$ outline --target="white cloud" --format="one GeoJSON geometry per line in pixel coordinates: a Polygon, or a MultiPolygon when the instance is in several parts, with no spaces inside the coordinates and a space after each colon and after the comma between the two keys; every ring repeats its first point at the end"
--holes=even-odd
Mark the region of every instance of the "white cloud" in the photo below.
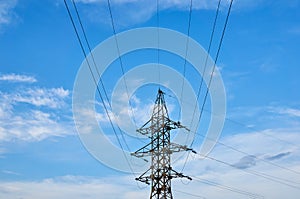
{"type": "Polygon", "coordinates": [[[51,108],[57,108],[63,106],[64,102],[63,100],[69,95],[69,91],[62,88],[58,88],[44,89],[39,88],[35,89],[29,89],[22,93],[18,94],[13,97],[13,100],[16,102],[28,103],[37,106],[47,106],[51,108]]]}
{"type": "Polygon", "coordinates": [[[115,178],[103,178],[99,179],[77,176],[64,176],[59,178],[45,179],[41,181],[25,182],[0,182],[0,198],[5,198],[9,199],[16,198],[24,198],[22,199],[37,198],[49,199],[58,198],[70,198],[74,199],[91,198],[119,199],[140,198],[146,198],[149,194],[145,191],[137,191],[133,181],[129,182],[121,177],[115,178]]]}
{"type": "Polygon", "coordinates": [[[0,76],[0,81],[16,82],[31,83],[37,82],[37,80],[32,76],[22,75],[11,73],[13,74],[4,74],[0,76]]]}
{"type": "Polygon", "coordinates": [[[35,87],[37,88],[30,88],[24,89],[10,93],[6,93],[0,92],[0,95],[1,99],[7,101],[7,103],[11,104],[22,103],[26,103],[35,106],[40,107],[42,106],[52,108],[59,108],[64,106],[65,105],[64,100],[68,97],[70,92],[61,87],[57,88],[41,88],[35,87]]]}
{"type": "Polygon", "coordinates": [[[0,28],[2,24],[7,24],[11,23],[12,18],[14,14],[12,10],[13,10],[13,9],[16,5],[17,4],[17,0],[1,0],[0,3],[0,28]]]}
{"type": "MultiPolygon", "coordinates": [[[[124,27],[144,22],[148,20],[153,16],[154,16],[157,10],[156,1],[150,0],[111,0],[111,5],[113,13],[114,20],[118,27],[124,27]]],[[[89,16],[91,20],[95,20],[95,16],[101,22],[110,25],[110,20],[109,15],[107,9],[107,0],[77,0],[78,3],[85,5],[89,5],[93,4],[94,7],[87,7],[88,11],[84,12],[89,16]]],[[[172,0],[162,0],[164,1],[159,1],[160,5],[159,6],[160,11],[171,9],[184,10],[188,10],[190,6],[190,1],[172,0]]],[[[218,0],[205,0],[201,1],[193,1],[193,9],[197,10],[204,9],[216,9],[217,7],[218,0]]],[[[221,8],[228,6],[229,1],[222,1],[221,8]]]]}
{"type": "MultiPolygon", "coordinates": [[[[159,6],[161,9],[176,8],[187,10],[188,10],[190,5],[190,1],[174,0],[161,0],[163,1],[159,1],[159,6]]],[[[150,0],[111,0],[111,5],[116,5],[114,6],[129,4],[139,4],[143,5],[144,9],[145,10],[146,10],[150,7],[152,7],[156,8],[156,1],[150,0]]],[[[218,0],[203,0],[201,1],[194,1],[193,4],[193,8],[196,9],[216,9],[217,3],[218,5],[218,0]]],[[[86,4],[95,3],[105,4],[106,5],[107,0],[77,0],[77,2],[81,2],[86,4]]],[[[225,1],[224,0],[223,5],[225,5],[229,4],[229,1],[225,1]]]]}
{"type": "MultiPolygon", "coordinates": [[[[111,5],[115,22],[117,25],[122,27],[130,25],[144,22],[148,20],[155,15],[157,10],[156,1],[150,0],[111,0],[111,5]]],[[[101,22],[108,24],[109,19],[107,9],[107,0],[77,0],[77,2],[86,5],[92,5],[98,7],[91,12],[92,7],[88,7],[89,12],[86,12],[93,21],[96,15],[98,18],[102,18],[101,22]],[[106,15],[102,14],[106,12],[106,15]],[[102,10],[100,11],[99,6],[102,10]]],[[[159,3],[159,11],[174,9],[175,10],[188,11],[190,7],[190,0],[160,0],[159,3]]],[[[259,6],[266,5],[267,0],[259,0],[255,1],[247,0],[237,0],[233,2],[234,4],[233,9],[244,9],[255,8],[259,6]]],[[[199,0],[197,1],[193,0],[193,10],[216,10],[219,0],[199,0]]],[[[225,1],[221,1],[220,10],[223,11],[227,10],[231,0],[227,0],[225,1]]]]}
{"type": "Polygon", "coordinates": [[[72,134],[74,133],[73,124],[72,120],[69,118],[71,107],[68,108],[67,100],[69,100],[69,91],[62,88],[24,88],[24,85],[21,89],[18,87],[12,87],[9,92],[0,92],[0,141],[11,141],[16,139],[26,141],[39,141],[51,136],[62,136],[72,134]]]}
{"type": "MultiPolygon", "coordinates": [[[[54,88],[24,87],[28,84],[11,84],[8,92],[0,91],[0,141],[5,141],[9,142],[17,139],[25,141],[39,141],[51,136],[62,136],[72,134],[74,133],[73,124],[69,118],[70,111],[62,110],[68,107],[67,106],[66,100],[69,100],[70,91],[61,87],[54,88]],[[60,111],[60,114],[55,113],[60,111]]],[[[8,83],[19,82],[27,82],[31,83],[36,82],[35,77],[16,74],[1,75],[0,80],[4,81],[8,81],[8,83]]]]}
{"type": "Polygon", "coordinates": [[[295,126],[299,126],[300,122],[298,118],[300,117],[300,109],[296,106],[281,105],[277,103],[270,103],[270,105],[262,106],[257,106],[239,107],[231,108],[231,111],[227,113],[227,124],[231,126],[233,125],[238,126],[243,129],[248,131],[251,130],[266,128],[272,127],[273,128],[283,128],[295,126]]]}
{"type": "MultiPolygon", "coordinates": [[[[193,180],[188,183],[188,185],[184,184],[178,179],[172,180],[172,186],[174,198],[183,199],[190,196],[176,191],[181,191],[210,198],[229,198],[233,199],[248,198],[247,193],[266,198],[279,199],[284,196],[290,199],[297,199],[299,191],[291,187],[281,184],[256,176],[250,174],[238,169],[226,166],[214,161],[206,159],[200,159],[196,156],[188,162],[183,174],[192,176],[193,180]],[[242,194],[211,185],[205,184],[205,180],[211,181],[223,186],[233,187],[236,190],[241,190],[242,194]],[[196,177],[203,179],[202,181],[195,178],[196,177]]],[[[115,176],[107,177],[89,177],[68,175],[70,176],[55,177],[38,181],[9,181],[11,182],[0,181],[0,198],[5,198],[9,199],[16,198],[41,198],[45,199],[60,198],[68,198],[79,199],[83,198],[130,199],[146,198],[149,197],[150,187],[140,183],[141,189],[136,185],[133,175],[126,175],[116,172],[115,176]]],[[[221,141],[226,144],[255,155],[262,158],[276,156],[284,151],[292,151],[289,155],[272,161],[272,162],[299,172],[299,150],[287,143],[281,143],[275,142],[259,132],[224,137],[221,141]]],[[[287,179],[291,181],[300,182],[300,176],[291,172],[263,162],[258,159],[255,165],[251,165],[250,169],[273,176],[287,179]]],[[[232,164],[239,161],[245,154],[240,154],[222,146],[217,146],[210,156],[214,157],[232,164]]],[[[273,130],[272,134],[295,144],[299,144],[300,138],[298,131],[291,132],[288,129],[284,130],[273,130]]],[[[179,171],[182,167],[183,161],[180,161],[172,166],[174,169],[179,171]]]]}
{"type": "MultiPolygon", "coordinates": [[[[109,115],[113,122],[118,124],[125,132],[129,133],[135,132],[136,128],[138,128],[148,121],[151,117],[154,105],[155,97],[154,95],[152,99],[146,98],[148,99],[139,99],[136,95],[132,95],[130,100],[131,102],[131,107],[128,101],[128,97],[126,92],[119,92],[114,97],[113,112],[111,111],[107,102],[105,103],[108,110],[109,115]],[[132,120],[132,124],[127,121],[132,120]]],[[[104,124],[108,124],[109,120],[101,102],[94,102],[102,109],[97,111],[99,112],[94,113],[83,110],[82,114],[86,114],[86,116],[96,117],[100,123],[104,124]]],[[[169,115],[171,115],[175,109],[175,105],[169,102],[167,105],[169,115]]]]}
{"type": "MultiPolygon", "coordinates": [[[[264,196],[268,198],[280,199],[284,194],[288,194],[287,198],[297,198],[297,194],[298,190],[294,188],[248,173],[248,168],[249,170],[269,175],[274,179],[283,178],[282,182],[289,184],[293,186],[300,184],[300,174],[287,170],[290,169],[299,172],[299,160],[300,154],[298,144],[300,140],[299,132],[300,129],[279,129],[269,130],[269,136],[265,136],[264,132],[253,132],[245,134],[241,133],[236,135],[227,136],[219,141],[226,145],[250,154],[251,156],[243,154],[218,144],[213,151],[208,155],[219,160],[224,161],[233,166],[229,166],[213,160],[200,158],[198,155],[191,156],[183,173],[187,175],[196,176],[226,185],[264,196]],[[271,164],[275,164],[289,169],[283,169],[271,164]],[[271,138],[273,137],[279,137],[282,141],[271,138]],[[296,182],[291,183],[290,181],[296,182]]],[[[207,198],[241,198],[241,195],[222,190],[223,197],[213,190],[218,188],[206,186],[201,189],[207,198]]],[[[197,184],[191,183],[187,186],[180,186],[185,191],[196,189],[197,184]]],[[[181,169],[185,159],[183,158],[175,164],[174,169],[181,169]]],[[[175,186],[181,184],[177,182],[175,186]]]]}
{"type": "Polygon", "coordinates": [[[10,115],[10,117],[0,118],[1,125],[0,132],[0,141],[10,141],[16,139],[27,141],[39,141],[52,136],[61,136],[73,134],[74,130],[71,122],[64,122],[55,120],[55,115],[48,113],[36,110],[30,110],[26,113],[10,115]]]}
{"type": "Polygon", "coordinates": [[[300,117],[300,109],[291,108],[287,107],[269,107],[269,111],[275,113],[289,116],[294,117],[300,117]]]}

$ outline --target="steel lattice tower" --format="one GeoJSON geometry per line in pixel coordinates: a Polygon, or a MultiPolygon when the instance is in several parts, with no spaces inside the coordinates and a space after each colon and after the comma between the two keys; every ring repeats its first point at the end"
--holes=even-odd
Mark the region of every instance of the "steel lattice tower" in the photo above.
{"type": "Polygon", "coordinates": [[[171,180],[174,178],[186,178],[192,180],[191,178],[175,171],[171,165],[171,154],[175,152],[185,151],[192,150],[184,146],[170,142],[170,132],[172,129],[183,128],[188,129],[180,124],[180,122],[175,122],[169,119],[169,117],[166,105],[164,98],[164,94],[159,88],[153,111],[152,116],[149,121],[136,131],[151,138],[151,142],[135,152],[130,154],[139,158],[147,156],[151,156],[151,164],[150,168],[139,177],[135,179],[149,185],[151,184],[151,190],[150,199],[171,199],[173,198],[171,190],[171,180]]]}

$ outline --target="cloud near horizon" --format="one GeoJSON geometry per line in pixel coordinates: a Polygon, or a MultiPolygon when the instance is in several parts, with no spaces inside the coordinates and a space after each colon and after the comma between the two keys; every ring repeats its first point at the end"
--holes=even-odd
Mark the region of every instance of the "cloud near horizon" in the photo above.
{"type": "MultiPolygon", "coordinates": [[[[185,198],[189,196],[179,191],[208,198],[227,198],[238,199],[242,197],[249,197],[249,194],[258,198],[268,198],[279,199],[283,197],[282,193],[289,193],[288,198],[293,199],[297,198],[298,189],[281,184],[271,180],[252,175],[243,171],[243,168],[234,168],[206,159],[193,159],[188,162],[183,174],[192,176],[193,180],[187,185],[183,185],[181,181],[177,179],[172,180],[173,188],[173,195],[180,199],[185,198]],[[225,187],[231,187],[235,190],[242,190],[237,192],[223,188],[225,187]],[[208,181],[214,182],[220,186],[204,183],[208,181]]],[[[94,199],[98,198],[115,199],[135,199],[148,197],[151,188],[139,182],[140,189],[137,185],[133,175],[120,173],[118,175],[106,177],[81,176],[69,175],[48,178],[38,181],[19,181],[17,180],[8,182],[0,181],[0,197],[10,199],[20,197],[25,199],[30,198],[41,198],[45,199],[56,198],[66,198],[81,199],[82,197],[94,199]]],[[[300,182],[300,176],[287,170],[260,162],[253,166],[253,158],[241,158],[232,151],[218,147],[209,155],[228,162],[236,162],[236,160],[244,165],[253,167],[251,169],[262,173],[296,182],[300,182]]],[[[282,148],[292,148],[289,144],[285,143],[269,152],[263,149],[272,143],[272,140],[265,139],[263,135],[258,133],[238,134],[238,139],[241,145],[245,139],[249,141],[243,150],[250,151],[255,154],[259,152],[262,154],[275,154],[270,156],[278,156],[282,148]],[[258,137],[261,139],[259,143],[254,142],[258,137]]],[[[299,163],[299,151],[298,151],[287,156],[283,162],[278,159],[280,165],[296,171],[300,170],[299,163]]],[[[299,134],[291,133],[286,134],[282,132],[281,136],[288,141],[293,141],[296,145],[300,138],[299,134]]],[[[227,136],[220,141],[233,145],[239,145],[236,136],[227,136]]],[[[180,163],[173,166],[175,170],[180,170],[182,165],[180,163]]],[[[8,171],[11,173],[15,171],[8,171]]]]}

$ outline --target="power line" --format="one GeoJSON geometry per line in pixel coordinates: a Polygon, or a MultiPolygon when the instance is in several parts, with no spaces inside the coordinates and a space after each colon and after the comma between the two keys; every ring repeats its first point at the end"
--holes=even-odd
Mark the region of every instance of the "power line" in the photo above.
{"type": "Polygon", "coordinates": [[[161,73],[160,69],[161,71],[160,66],[160,36],[159,27],[160,23],[159,10],[159,0],[157,0],[156,3],[156,13],[157,25],[156,23],[157,28],[156,26],[157,32],[157,60],[158,72],[159,84],[161,84],[161,74],[159,73],[161,73]]]}
{"type": "Polygon", "coordinates": [[[238,169],[246,173],[254,175],[268,180],[274,182],[284,185],[285,185],[292,188],[299,189],[300,191],[300,187],[288,183],[296,183],[289,180],[285,179],[270,175],[264,173],[258,172],[254,170],[247,169],[243,169],[236,167],[236,166],[229,163],[215,158],[210,156],[206,155],[199,154],[197,153],[198,156],[212,160],[222,164],[226,165],[235,169],[238,169]]]}
{"type": "MultiPolygon", "coordinates": [[[[210,87],[214,73],[218,59],[221,48],[223,41],[223,37],[224,39],[225,32],[228,22],[232,6],[233,0],[231,0],[230,3],[229,7],[225,21],[224,27],[222,33],[218,48],[214,62],[214,64],[210,77],[209,82],[207,86],[207,88],[203,102],[201,109],[200,114],[196,128],[197,130],[202,116],[203,111],[208,95],[210,87]]],[[[191,145],[193,144],[194,140],[193,140],[191,145]]]]}
{"type": "MultiPolygon", "coordinates": [[[[211,49],[211,47],[213,40],[215,32],[217,21],[219,13],[221,0],[219,0],[218,3],[217,7],[213,24],[212,31],[210,38],[207,54],[205,60],[204,67],[202,72],[203,76],[205,75],[206,70],[207,66],[207,63],[211,49]]],[[[196,101],[200,100],[199,99],[202,88],[203,83],[204,79],[205,78],[203,77],[201,79],[200,85],[198,89],[197,95],[197,99],[196,101]]],[[[197,105],[196,103],[193,111],[192,118],[190,126],[191,126],[195,115],[196,107],[197,109],[197,105]]]]}
{"type": "MultiPolygon", "coordinates": [[[[74,21],[67,3],[66,4],[66,0],[64,0],[65,6],[67,10],[69,16],[73,27],[80,45],[82,51],[86,59],[85,59],[86,61],[90,72],[94,83],[95,83],[96,87],[97,90],[101,100],[103,104],[103,106],[108,117],[113,130],[116,133],[115,129],[109,114],[102,95],[98,86],[95,76],[93,72],[90,64],[88,58],[87,60],[87,55],[85,50],[83,46],[83,44],[81,40],[78,32],[74,21]]],[[[121,147],[123,148],[121,144],[119,138],[118,141],[121,147]]],[[[116,136],[118,139],[117,133],[116,136]]]]}
{"type": "Polygon", "coordinates": [[[83,32],[84,38],[86,42],[90,53],[98,76],[100,80],[100,82],[102,86],[103,90],[105,94],[106,99],[110,106],[111,108],[111,106],[106,90],[104,86],[104,84],[99,71],[98,68],[98,67],[94,58],[94,56],[91,49],[89,41],[88,41],[85,29],[82,23],[82,21],[79,13],[75,2],[76,1],[72,0],[73,5],[75,9],[76,13],[81,29],[83,32]]]}
{"type": "MultiPolygon", "coordinates": [[[[83,25],[80,15],[75,2],[76,1],[72,0],[73,5],[75,9],[77,18],[78,18],[79,23],[84,36],[85,41],[88,47],[90,54],[91,55],[94,66],[95,69],[101,84],[102,90],[103,90],[108,104],[111,110],[112,110],[112,107],[109,99],[101,76],[99,72],[97,63],[96,62],[87,37],[86,32],[83,25]]],[[[129,151],[130,151],[130,149],[126,141],[123,133],[121,129],[117,123],[117,127],[121,135],[122,139],[126,146],[129,151]]],[[[112,113],[113,117],[116,118],[113,112],[112,113]]]]}
{"type": "Polygon", "coordinates": [[[176,190],[173,191],[184,194],[190,196],[198,198],[206,199],[206,197],[194,194],[192,194],[188,192],[187,192],[176,190]]]}
{"type": "MultiPolygon", "coordinates": [[[[209,137],[202,135],[202,134],[195,131],[190,130],[190,132],[194,133],[199,136],[203,138],[207,139],[223,146],[230,149],[245,155],[253,157],[258,160],[284,170],[289,171],[295,174],[300,175],[300,172],[297,171],[283,166],[267,160],[256,156],[252,154],[246,152],[232,146],[226,144],[218,140],[213,139],[209,137]]],[[[225,120],[245,127],[253,130],[256,132],[262,133],[262,134],[278,140],[297,147],[298,148],[295,144],[279,138],[264,133],[259,130],[252,127],[248,127],[247,125],[242,123],[238,121],[233,120],[229,118],[225,117],[225,120]]],[[[208,112],[212,114],[214,114],[205,108],[204,111],[208,112]]],[[[167,96],[171,97],[172,98],[177,98],[169,94],[167,96]]],[[[187,159],[184,163],[184,168],[186,164],[187,159]]]]}
{"type": "Polygon", "coordinates": [[[121,56],[119,45],[116,33],[115,25],[112,12],[110,0],[107,0],[108,7],[110,16],[111,22],[112,27],[115,41],[118,55],[119,60],[122,73],[127,96],[129,104],[131,110],[132,116],[133,121],[136,128],[137,129],[136,121],[135,118],[133,109],[128,90],[128,87],[125,75],[125,71],[123,66],[123,62],[121,56]]]}
{"type": "MultiPolygon", "coordinates": [[[[194,133],[197,135],[202,137],[203,138],[216,142],[216,143],[221,145],[232,150],[248,156],[254,157],[254,158],[263,162],[269,164],[278,168],[286,170],[298,175],[300,175],[300,172],[294,170],[280,165],[264,159],[256,156],[252,154],[245,152],[236,148],[226,144],[222,142],[211,138],[203,135],[199,133],[195,132],[194,133]]],[[[190,131],[192,132],[194,131],[190,131]]]]}
{"type": "MultiPolygon", "coordinates": [[[[298,149],[299,149],[299,146],[291,142],[286,140],[273,135],[271,135],[267,133],[263,132],[264,131],[250,126],[246,124],[236,120],[232,119],[228,117],[225,117],[225,120],[232,123],[246,128],[255,132],[257,132],[264,135],[265,136],[271,138],[280,142],[288,144],[298,149]]],[[[203,111],[207,112],[214,115],[218,115],[213,113],[207,109],[204,108],[203,111]]],[[[193,106],[195,105],[189,102],[191,101],[188,101],[184,100],[184,103],[191,104],[189,105],[193,106]]],[[[172,98],[177,99],[176,97],[175,97],[170,94],[169,94],[165,96],[167,96],[172,98]]],[[[197,133],[198,132],[192,131],[195,133],[197,133]]]]}
{"type": "MultiPolygon", "coordinates": [[[[288,144],[298,149],[299,149],[299,146],[291,142],[286,140],[273,135],[268,134],[259,129],[252,127],[246,124],[236,120],[226,117],[225,116],[225,120],[234,124],[236,124],[238,125],[254,131],[255,132],[262,134],[273,139],[281,142],[284,143],[288,144]]],[[[203,111],[207,112],[214,115],[218,115],[213,113],[207,109],[203,109],[203,111]]],[[[169,94],[165,96],[167,96],[172,98],[177,99],[177,98],[173,96],[170,94],[169,94]]],[[[190,103],[190,101],[184,101],[184,102],[189,104],[193,106],[195,104],[190,103]]],[[[192,132],[197,133],[196,131],[192,131],[192,132]]],[[[298,173],[300,173],[299,171],[298,173]]]]}
{"type": "MultiPolygon", "coordinates": [[[[191,24],[192,13],[193,5],[193,0],[190,0],[189,13],[188,23],[187,36],[185,48],[185,55],[183,69],[183,75],[182,82],[181,95],[180,99],[181,105],[180,107],[182,107],[182,101],[184,86],[184,82],[186,81],[184,81],[186,73],[187,56],[188,55],[189,43],[190,30],[191,24]]],[[[180,111],[179,114],[180,116],[180,111]]],[[[179,116],[178,117],[179,119],[179,116]]]]}
{"type": "Polygon", "coordinates": [[[131,171],[135,177],[134,172],[126,155],[123,147],[119,138],[117,134],[111,118],[109,114],[108,110],[105,104],[104,99],[101,93],[95,77],[88,59],[87,60],[87,55],[77,29],[71,13],[68,5],[66,1],[67,0],[64,0],[64,3],[68,13],[70,19],[75,32],[77,38],[80,45],[82,51],[86,59],[87,64],[92,77],[93,81],[96,86],[97,91],[99,95],[107,116],[108,116],[109,121],[113,131],[117,139],[117,141],[121,149],[125,159],[131,171]]]}
{"type": "Polygon", "coordinates": [[[281,142],[284,143],[291,145],[297,148],[298,150],[299,148],[299,146],[293,143],[286,140],[285,140],[273,135],[270,135],[253,127],[250,127],[245,124],[244,124],[241,122],[228,118],[225,119],[230,122],[238,125],[243,126],[256,132],[258,132],[266,136],[281,142]]]}
{"type": "MultiPolygon", "coordinates": [[[[201,119],[204,107],[206,102],[212,79],[216,65],[217,59],[218,61],[219,54],[222,44],[225,32],[230,14],[233,1],[234,0],[231,0],[228,10],[225,22],[223,29],[221,38],[219,44],[217,52],[214,63],[213,69],[211,73],[205,96],[203,102],[200,113],[198,121],[196,127],[197,130],[201,119]]],[[[217,8],[213,26],[212,33],[210,39],[208,53],[206,57],[204,69],[203,74],[204,75],[206,68],[208,57],[209,51],[210,53],[211,46],[213,39],[214,34],[217,20],[220,7],[220,4],[221,0],[219,0],[217,8]]],[[[199,100],[199,96],[200,94],[203,81],[203,76],[197,95],[197,101],[199,100]]],[[[186,158],[185,162],[181,171],[183,171],[186,165],[189,155],[190,152],[189,152],[186,158]]],[[[193,113],[193,117],[194,119],[195,111],[197,106],[196,104],[193,113]]],[[[191,148],[194,142],[194,140],[193,138],[191,145],[190,143],[190,146],[191,148]]],[[[192,119],[191,124],[192,124],[193,119],[192,119]]],[[[189,136],[190,135],[188,135],[187,140],[189,136]]]]}
{"type": "Polygon", "coordinates": [[[216,182],[211,181],[206,179],[203,179],[199,177],[195,176],[191,176],[193,179],[205,184],[212,186],[218,187],[219,189],[226,190],[243,195],[249,196],[251,198],[264,198],[264,196],[257,194],[246,191],[232,187],[220,184],[216,182]]]}

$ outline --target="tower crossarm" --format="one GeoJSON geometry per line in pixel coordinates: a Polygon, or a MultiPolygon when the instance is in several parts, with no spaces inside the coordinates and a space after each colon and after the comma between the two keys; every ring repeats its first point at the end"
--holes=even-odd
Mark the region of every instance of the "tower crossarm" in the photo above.
{"type": "Polygon", "coordinates": [[[146,127],[150,122],[151,124],[152,119],[152,118],[146,122],[142,127],[136,130],[137,132],[143,135],[149,135],[147,136],[151,135],[151,133],[153,128],[150,126],[151,127],[146,127]]]}
{"type": "Polygon", "coordinates": [[[187,151],[193,151],[191,152],[196,153],[196,151],[192,150],[194,149],[189,148],[185,145],[182,145],[174,143],[170,143],[170,153],[176,152],[187,151]]]}
{"type": "MultiPolygon", "coordinates": [[[[154,150],[155,149],[149,149],[150,146],[151,148],[152,143],[150,143],[139,149],[135,152],[131,153],[131,155],[137,157],[137,158],[141,158],[147,156],[151,156],[153,154],[154,150]]],[[[190,151],[195,153],[197,152],[190,148],[189,148],[185,145],[181,145],[174,143],[170,143],[169,152],[171,155],[173,152],[190,151]]],[[[159,138],[157,138],[152,141],[154,141],[159,138]]]]}
{"type": "Polygon", "coordinates": [[[167,117],[167,122],[165,126],[165,127],[169,129],[166,130],[179,129],[177,128],[182,128],[188,131],[188,132],[191,130],[186,127],[182,125],[181,124],[179,121],[177,122],[174,121],[168,118],[167,117]]]}
{"type": "Polygon", "coordinates": [[[140,176],[134,179],[136,180],[147,184],[150,185],[151,179],[150,175],[147,175],[147,173],[151,172],[151,169],[149,169],[140,176]]]}
{"type": "Polygon", "coordinates": [[[153,128],[151,125],[150,127],[142,128],[138,129],[137,132],[143,135],[150,137],[153,130],[153,128]]]}
{"type": "Polygon", "coordinates": [[[159,138],[154,138],[156,139],[152,139],[154,140],[143,147],[132,153],[130,154],[132,155],[139,158],[146,156],[151,156],[153,152],[153,148],[151,149],[149,149],[149,147],[151,148],[152,142],[156,141],[159,138]]]}
{"type": "Polygon", "coordinates": [[[183,174],[184,173],[180,173],[176,171],[173,169],[171,168],[173,167],[170,167],[167,169],[171,171],[169,176],[171,179],[174,178],[185,178],[189,180],[192,180],[192,178],[183,174]]]}

